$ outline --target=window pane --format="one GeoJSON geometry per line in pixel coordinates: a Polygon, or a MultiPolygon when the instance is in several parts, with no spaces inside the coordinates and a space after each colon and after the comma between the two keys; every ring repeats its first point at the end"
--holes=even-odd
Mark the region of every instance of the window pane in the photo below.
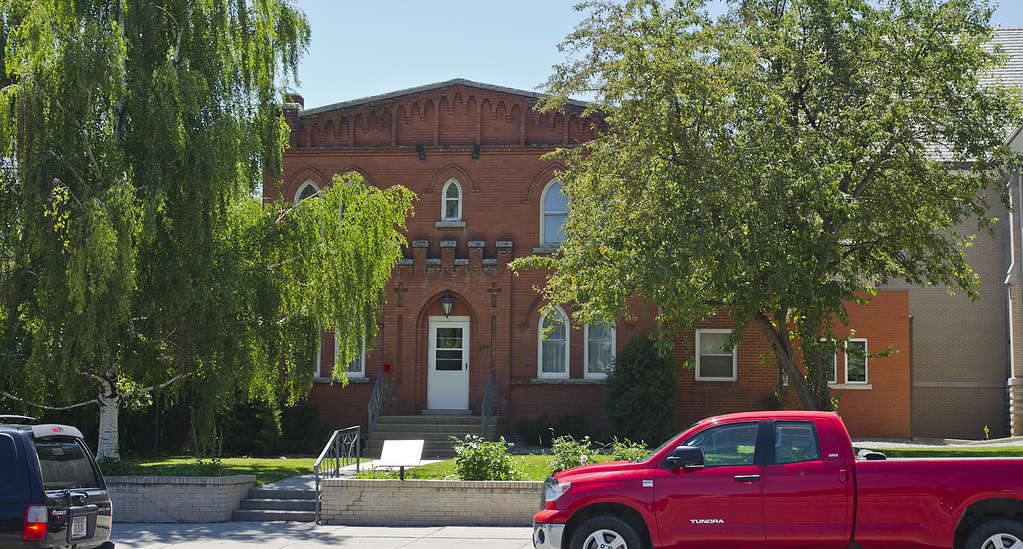
{"type": "Polygon", "coordinates": [[[445,218],[448,219],[456,219],[459,217],[458,212],[458,199],[446,199],[445,218]]]}
{"type": "Polygon", "coordinates": [[[459,190],[458,186],[452,183],[448,185],[446,191],[445,196],[448,198],[459,198],[459,190]]]}
{"type": "Polygon", "coordinates": [[[837,383],[837,352],[831,356],[832,360],[830,365],[826,365],[826,367],[830,367],[826,373],[828,377],[828,381],[832,383],[837,383]]]}
{"type": "Polygon", "coordinates": [[[4,487],[13,484],[16,472],[20,470],[24,474],[24,468],[17,466],[16,455],[16,450],[14,445],[14,441],[10,436],[4,435],[0,435],[0,465],[0,483],[0,487],[4,487]]]}
{"type": "Polygon", "coordinates": [[[610,372],[612,365],[612,345],[610,341],[591,341],[588,344],[588,363],[587,365],[589,373],[600,374],[606,374],[610,372]]]}
{"type": "Polygon", "coordinates": [[[441,349],[462,349],[462,328],[438,328],[436,336],[436,348],[441,349]]]}
{"type": "Polygon", "coordinates": [[[778,421],[776,425],[775,462],[779,464],[813,461],[820,459],[820,453],[818,443],[818,438],[812,423],[799,421],[778,421]]]}
{"type": "Polygon", "coordinates": [[[562,373],[566,372],[565,357],[565,342],[563,339],[559,340],[547,339],[543,343],[541,371],[545,373],[562,373]]]}
{"type": "Polygon", "coordinates": [[[730,353],[730,351],[725,350],[731,335],[730,333],[701,332],[699,333],[700,347],[699,352],[702,354],[717,354],[730,353]]]}
{"type": "Polygon", "coordinates": [[[846,362],[847,374],[847,380],[853,382],[867,382],[866,361],[866,341],[850,341],[847,343],[846,362]]]}
{"type": "Polygon", "coordinates": [[[361,374],[363,371],[362,358],[361,354],[348,364],[347,373],[357,373],[361,374]]]}
{"type": "Polygon", "coordinates": [[[758,429],[758,423],[742,423],[710,428],[698,434],[685,444],[703,449],[706,466],[753,465],[758,429]]]}
{"type": "Polygon", "coordinates": [[[100,486],[89,459],[84,450],[77,441],[59,440],[44,440],[36,442],[36,448],[40,463],[44,486],[44,490],[59,490],[81,488],[96,488],[100,486]]]}
{"type": "Polygon", "coordinates": [[[436,370],[441,371],[457,371],[462,370],[462,360],[440,359],[439,357],[436,361],[436,370]]]}
{"type": "Polygon", "coordinates": [[[703,378],[733,378],[733,359],[731,355],[725,356],[701,355],[699,363],[699,376],[703,378]]]}
{"type": "Polygon", "coordinates": [[[318,193],[318,189],[313,185],[306,185],[302,190],[299,196],[299,201],[301,201],[311,197],[318,193]]]}
{"type": "Polygon", "coordinates": [[[564,214],[544,214],[544,243],[559,243],[564,241],[565,236],[563,230],[563,226],[568,216],[564,214]]]}
{"type": "Polygon", "coordinates": [[[545,315],[544,324],[544,330],[547,339],[556,340],[563,340],[565,337],[566,324],[565,319],[560,313],[556,312],[545,315]],[[551,328],[549,332],[547,330],[551,328]]]}
{"type": "Polygon", "coordinates": [[[544,202],[543,206],[545,212],[563,212],[568,211],[568,198],[562,193],[562,187],[560,182],[556,182],[548,188],[544,198],[544,202]]]}

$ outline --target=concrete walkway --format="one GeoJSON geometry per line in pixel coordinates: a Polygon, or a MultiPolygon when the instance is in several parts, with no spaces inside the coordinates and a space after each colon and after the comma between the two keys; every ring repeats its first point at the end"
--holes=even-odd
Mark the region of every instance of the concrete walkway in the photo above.
{"type": "Polygon", "coordinates": [[[348,549],[431,549],[469,547],[485,547],[489,549],[528,549],[532,547],[530,527],[383,527],[314,526],[310,524],[286,523],[226,522],[211,524],[114,524],[113,540],[118,548],[154,548],[196,549],[215,545],[220,549],[266,548],[282,549],[342,547],[348,549]]]}

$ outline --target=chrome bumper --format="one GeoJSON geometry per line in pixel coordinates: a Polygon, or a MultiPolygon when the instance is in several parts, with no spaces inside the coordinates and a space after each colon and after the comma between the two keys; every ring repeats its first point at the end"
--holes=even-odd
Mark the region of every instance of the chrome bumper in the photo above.
{"type": "Polygon", "coordinates": [[[536,549],[562,549],[562,538],[565,526],[564,524],[555,524],[537,523],[533,522],[533,544],[536,549]]]}

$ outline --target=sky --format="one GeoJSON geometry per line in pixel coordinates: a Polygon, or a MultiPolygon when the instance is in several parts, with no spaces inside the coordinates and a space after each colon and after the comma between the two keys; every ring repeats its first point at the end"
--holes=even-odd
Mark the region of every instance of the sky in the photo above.
{"type": "MultiPolygon", "coordinates": [[[[564,59],[557,46],[582,17],[572,7],[578,0],[520,0],[500,3],[493,0],[296,0],[308,17],[312,32],[310,48],[299,69],[299,85],[295,86],[309,108],[456,78],[463,78],[517,89],[536,90],[546,79],[553,65],[564,59]]],[[[1002,0],[993,20],[997,26],[1023,26],[1023,0],[1002,0]]]]}

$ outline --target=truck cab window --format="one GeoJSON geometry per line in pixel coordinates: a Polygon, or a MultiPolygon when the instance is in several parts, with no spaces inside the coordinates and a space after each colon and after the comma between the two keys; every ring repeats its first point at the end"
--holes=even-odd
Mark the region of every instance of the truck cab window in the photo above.
{"type": "Polygon", "coordinates": [[[754,422],[746,423],[728,424],[710,428],[699,433],[687,441],[685,445],[702,448],[706,467],[723,466],[753,465],[759,424],[754,422]]]}
{"type": "Polygon", "coordinates": [[[820,451],[818,443],[818,437],[812,422],[802,421],[778,421],[776,425],[775,450],[775,464],[786,464],[820,460],[820,451]]]}

